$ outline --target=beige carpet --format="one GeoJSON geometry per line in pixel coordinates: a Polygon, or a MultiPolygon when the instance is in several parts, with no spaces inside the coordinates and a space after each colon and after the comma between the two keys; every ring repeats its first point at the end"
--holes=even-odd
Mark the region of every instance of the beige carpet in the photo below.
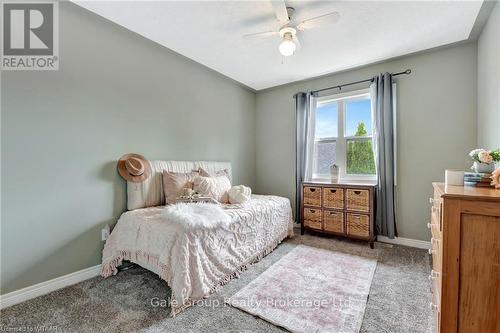
{"type": "Polygon", "coordinates": [[[299,235],[293,239],[284,242],[261,261],[252,266],[237,279],[233,280],[206,300],[212,303],[191,308],[175,318],[169,316],[170,308],[152,305],[151,300],[168,298],[170,288],[155,274],[139,267],[123,271],[110,278],[97,277],[5,309],[0,310],[0,326],[3,330],[20,332],[25,329],[57,326],[57,333],[94,333],[107,332],[114,333],[192,332],[215,333],[227,332],[284,333],[283,329],[237,308],[223,303],[226,299],[232,297],[300,244],[370,258],[378,260],[360,333],[428,333],[433,331],[431,312],[428,305],[431,300],[430,283],[427,277],[430,273],[429,256],[425,250],[376,243],[374,251],[364,242],[349,241],[345,239],[299,235]]]}
{"type": "Polygon", "coordinates": [[[377,263],[376,260],[350,254],[307,246],[299,245],[291,251],[247,286],[232,296],[228,302],[234,306],[293,332],[339,332],[350,333],[359,332],[361,326],[371,284],[377,263]]]}

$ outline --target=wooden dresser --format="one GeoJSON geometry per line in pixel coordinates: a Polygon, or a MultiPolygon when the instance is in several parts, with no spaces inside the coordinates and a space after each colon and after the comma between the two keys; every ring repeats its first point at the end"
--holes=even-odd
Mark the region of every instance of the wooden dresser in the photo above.
{"type": "Polygon", "coordinates": [[[301,233],[307,230],[328,234],[332,234],[341,236],[369,241],[372,249],[373,248],[374,236],[374,184],[347,184],[319,183],[315,182],[313,183],[303,183],[302,188],[301,209],[302,213],[301,228],[301,233]]]}
{"type": "Polygon", "coordinates": [[[429,277],[432,282],[432,297],[431,307],[435,315],[437,332],[500,333],[500,190],[485,188],[454,186],[446,186],[441,183],[433,183],[434,195],[431,199],[431,221],[428,225],[432,235],[431,242],[432,246],[429,252],[432,257],[432,271],[429,277]]]}

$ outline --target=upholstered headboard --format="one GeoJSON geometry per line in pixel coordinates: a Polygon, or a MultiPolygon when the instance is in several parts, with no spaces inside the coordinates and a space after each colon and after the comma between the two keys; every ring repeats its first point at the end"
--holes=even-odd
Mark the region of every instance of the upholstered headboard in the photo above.
{"type": "Polygon", "coordinates": [[[165,205],[165,199],[163,187],[162,175],[163,171],[182,172],[190,172],[202,168],[209,172],[214,172],[223,169],[227,169],[230,177],[232,177],[231,166],[230,162],[204,161],[150,161],[152,172],[151,176],[142,183],[137,183],[127,182],[127,208],[130,210],[146,207],[165,205]]]}

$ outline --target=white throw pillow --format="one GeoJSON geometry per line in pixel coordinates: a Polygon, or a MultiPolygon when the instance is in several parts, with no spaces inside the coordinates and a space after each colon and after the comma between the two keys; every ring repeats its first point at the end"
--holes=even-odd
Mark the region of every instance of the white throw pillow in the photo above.
{"type": "Polygon", "coordinates": [[[228,192],[228,197],[229,203],[234,204],[242,204],[251,199],[251,188],[243,185],[239,185],[237,186],[233,186],[228,192]]]}
{"type": "Polygon", "coordinates": [[[231,184],[227,176],[223,175],[213,177],[207,177],[199,176],[194,179],[194,185],[193,190],[197,192],[204,197],[210,197],[222,203],[228,203],[228,196],[227,191],[231,188],[231,184]]]}

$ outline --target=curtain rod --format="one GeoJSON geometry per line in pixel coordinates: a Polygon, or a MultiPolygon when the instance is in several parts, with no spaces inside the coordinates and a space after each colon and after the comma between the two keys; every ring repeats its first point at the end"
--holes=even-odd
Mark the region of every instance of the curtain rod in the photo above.
{"type": "MultiPolygon", "coordinates": [[[[357,84],[367,82],[371,82],[375,79],[373,78],[369,78],[371,79],[368,79],[352,82],[335,86],[325,88],[313,91],[311,91],[312,94],[324,91],[333,89],[337,89],[341,90],[342,88],[343,87],[357,84]]],[[[411,69],[407,69],[404,71],[395,73],[391,73],[392,76],[406,75],[411,74],[411,69]]]]}

